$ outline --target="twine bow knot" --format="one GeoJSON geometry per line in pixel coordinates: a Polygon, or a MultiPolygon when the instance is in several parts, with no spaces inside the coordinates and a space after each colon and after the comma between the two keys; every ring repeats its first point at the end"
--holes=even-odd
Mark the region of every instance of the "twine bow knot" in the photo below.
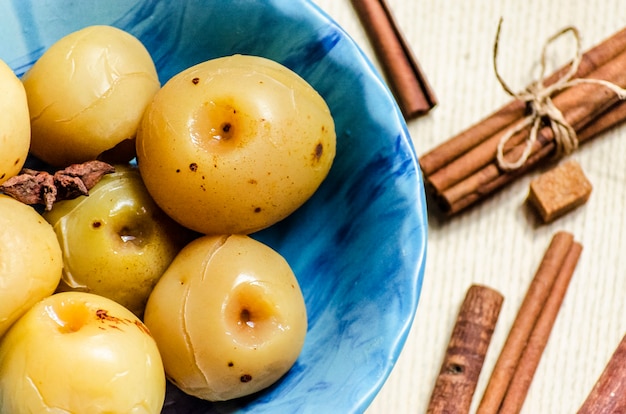
{"type": "Polygon", "coordinates": [[[514,92],[504,81],[499,73],[497,66],[497,58],[499,38],[501,29],[502,19],[499,20],[494,47],[494,56],[493,63],[496,76],[503,89],[511,96],[527,103],[531,111],[529,115],[520,121],[517,125],[502,136],[498,144],[496,157],[498,165],[502,170],[514,170],[520,168],[530,156],[540,128],[544,124],[548,124],[553,131],[556,150],[554,156],[558,158],[571,153],[579,146],[576,131],[567,121],[562,113],[553,103],[552,96],[556,93],[565,89],[582,83],[597,84],[610,88],[620,99],[626,99],[626,90],[610,82],[601,79],[573,78],[577,71],[582,58],[580,35],[576,28],[570,26],[561,30],[549,38],[543,46],[540,64],[541,68],[539,79],[528,86],[522,92],[514,92]],[[546,57],[548,46],[560,37],[570,32],[574,37],[576,44],[575,56],[568,71],[554,83],[548,86],[544,85],[544,81],[546,66],[546,57]],[[511,162],[505,159],[504,149],[506,144],[515,134],[529,126],[531,127],[523,152],[517,160],[511,162]]]}

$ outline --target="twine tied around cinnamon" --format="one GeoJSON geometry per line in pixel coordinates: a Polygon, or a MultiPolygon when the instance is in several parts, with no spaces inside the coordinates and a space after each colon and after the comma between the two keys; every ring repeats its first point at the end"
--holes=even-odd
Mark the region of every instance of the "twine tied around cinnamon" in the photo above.
{"type": "Polygon", "coordinates": [[[579,78],[571,79],[576,73],[582,59],[581,43],[579,31],[574,27],[570,26],[566,27],[550,37],[543,46],[540,64],[540,74],[539,79],[533,82],[521,92],[515,92],[508,86],[499,73],[497,66],[497,55],[502,19],[499,20],[494,48],[493,64],[496,76],[503,89],[511,96],[527,103],[531,111],[530,115],[520,121],[517,125],[502,136],[498,144],[496,158],[499,167],[504,170],[514,170],[520,168],[530,156],[540,128],[546,119],[553,132],[556,146],[556,151],[554,155],[556,159],[569,154],[579,147],[576,131],[566,120],[562,113],[553,103],[551,97],[557,92],[576,85],[584,83],[598,84],[606,87],[613,91],[620,99],[626,99],[626,90],[610,82],[599,79],[579,78]],[[572,33],[576,43],[576,51],[569,70],[566,74],[550,86],[545,86],[543,83],[545,75],[547,47],[560,37],[572,33]],[[512,162],[505,159],[504,148],[507,143],[516,133],[531,125],[530,132],[525,144],[524,150],[518,159],[512,162]]]}

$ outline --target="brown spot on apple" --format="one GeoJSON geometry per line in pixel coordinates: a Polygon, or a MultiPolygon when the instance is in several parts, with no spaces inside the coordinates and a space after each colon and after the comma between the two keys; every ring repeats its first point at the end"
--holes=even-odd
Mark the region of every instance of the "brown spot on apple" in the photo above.
{"type": "Polygon", "coordinates": [[[324,151],[323,144],[320,142],[318,142],[315,147],[313,154],[313,160],[314,162],[318,162],[322,156],[324,151]]]}
{"type": "Polygon", "coordinates": [[[199,83],[199,79],[198,77],[194,77],[192,80],[192,82],[195,86],[196,85],[199,83]]]}
{"type": "Polygon", "coordinates": [[[248,374],[245,374],[241,376],[240,379],[241,382],[244,383],[250,382],[252,380],[252,376],[248,374]]]}
{"type": "Polygon", "coordinates": [[[103,322],[106,321],[116,323],[123,323],[125,322],[121,319],[117,317],[108,314],[108,311],[104,309],[98,309],[96,312],[96,316],[99,320],[103,322]]]}
{"type": "Polygon", "coordinates": [[[152,336],[149,330],[148,329],[141,321],[137,320],[135,322],[134,320],[135,327],[136,325],[139,329],[141,331],[147,335],[151,337],[152,336]]]}
{"type": "Polygon", "coordinates": [[[195,172],[196,172],[198,168],[198,164],[194,162],[195,163],[190,163],[189,166],[190,171],[195,172]]]}

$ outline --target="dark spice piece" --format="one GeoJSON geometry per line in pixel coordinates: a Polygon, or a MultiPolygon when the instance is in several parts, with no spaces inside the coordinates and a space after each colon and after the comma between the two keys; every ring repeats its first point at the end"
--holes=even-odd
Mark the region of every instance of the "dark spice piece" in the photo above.
{"type": "Polygon", "coordinates": [[[26,204],[32,205],[41,204],[45,206],[46,211],[50,211],[56,201],[73,199],[82,195],[88,196],[90,190],[105,175],[116,171],[113,166],[105,162],[93,160],[80,164],[74,164],[64,169],[51,174],[45,171],[39,171],[25,168],[20,174],[9,179],[0,186],[0,191],[26,204]]]}

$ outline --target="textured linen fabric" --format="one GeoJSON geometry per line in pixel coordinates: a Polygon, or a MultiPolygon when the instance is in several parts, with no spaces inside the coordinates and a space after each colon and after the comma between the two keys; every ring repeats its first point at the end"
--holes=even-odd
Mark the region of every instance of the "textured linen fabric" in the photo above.
{"type": "MultiPolygon", "coordinates": [[[[559,230],[570,231],[583,246],[583,252],[526,399],[522,413],[575,413],[591,390],[626,330],[626,165],[626,128],[625,124],[587,142],[569,157],[579,162],[593,186],[591,197],[585,205],[548,225],[540,224],[525,202],[530,181],[540,170],[527,174],[481,204],[449,220],[429,219],[428,253],[422,294],[412,329],[400,357],[389,378],[367,411],[368,414],[425,412],[459,308],[469,286],[474,283],[485,284],[501,292],[505,299],[474,397],[472,408],[474,412],[529,284],[552,237],[559,230]]],[[[511,99],[502,89],[495,78],[492,64],[494,39],[499,18],[503,18],[498,65],[501,74],[512,89],[520,90],[537,76],[541,50],[547,38],[566,26],[576,26],[580,32],[584,51],[626,26],[626,8],[621,0],[608,0],[592,3],[585,0],[519,1],[440,0],[436,1],[387,0],[395,17],[439,99],[439,105],[427,116],[410,121],[408,125],[418,156],[488,115],[511,99]]],[[[365,33],[349,0],[313,0],[353,37],[376,66],[380,68],[365,33]]],[[[573,52],[573,41],[565,36],[550,48],[548,74],[566,62],[573,52]]]]}

